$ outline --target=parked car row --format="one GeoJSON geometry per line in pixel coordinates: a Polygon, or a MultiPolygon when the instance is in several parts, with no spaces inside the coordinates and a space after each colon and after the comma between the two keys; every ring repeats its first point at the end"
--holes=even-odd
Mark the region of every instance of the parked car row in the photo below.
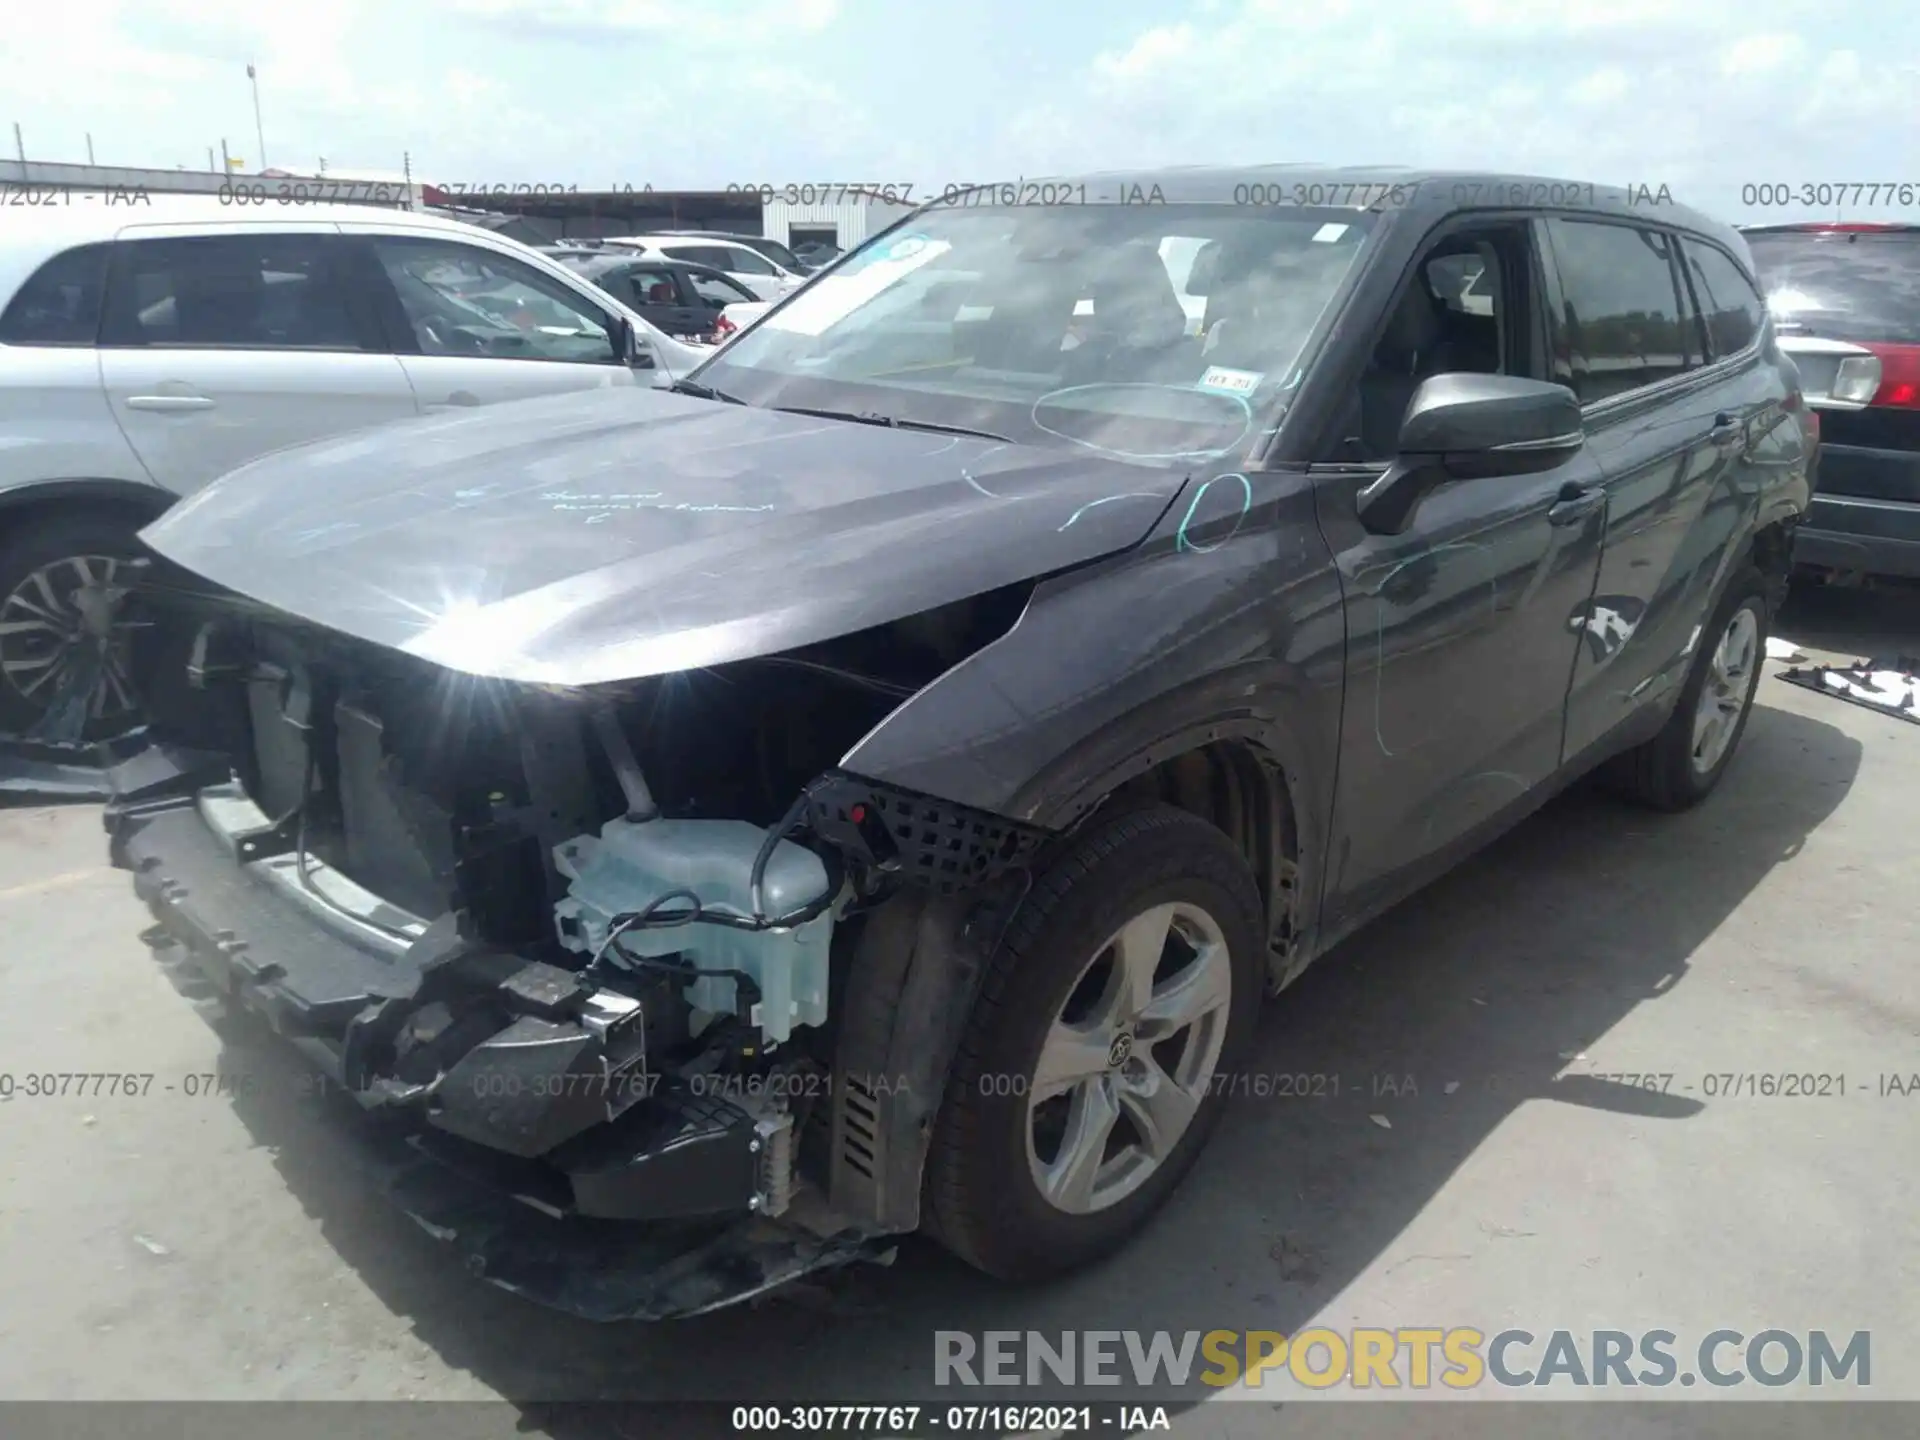
{"type": "MultiPolygon", "coordinates": [[[[271,449],[388,421],[568,390],[666,384],[686,375],[709,352],[671,336],[619,293],[520,243],[451,220],[359,206],[301,206],[296,220],[277,219],[192,197],[159,198],[136,211],[83,204],[12,211],[0,240],[0,733],[100,734],[124,727],[137,713],[127,619],[116,604],[138,530],[182,496],[271,449]]],[[[704,277],[713,294],[739,293],[704,277]]]]}
{"type": "Polygon", "coordinates": [[[647,235],[559,241],[542,249],[601,284],[614,284],[622,301],[636,305],[636,285],[645,288],[636,308],[668,333],[701,343],[721,343],[740,331],[817,270],[842,254],[838,247],[818,240],[793,250],[767,237],[703,230],[676,230],[647,235]],[[656,265],[651,269],[622,269],[611,257],[624,251],[636,251],[656,265]],[[741,250],[757,252],[775,271],[771,278],[741,250]]]}
{"type": "Polygon", "coordinates": [[[726,336],[718,324],[729,306],[766,305],[735,278],[711,267],[672,260],[638,257],[618,246],[603,250],[559,253],[555,258],[621,301],[668,335],[695,343],[714,344],[726,336]]]}
{"type": "Polygon", "coordinates": [[[632,251],[645,258],[698,265],[723,272],[755,297],[774,300],[800,286],[809,271],[777,242],[763,237],[724,236],[702,232],[666,232],[662,233],[607,237],[604,246],[632,251]],[[773,257],[777,254],[785,256],[785,263],[773,257]]]}

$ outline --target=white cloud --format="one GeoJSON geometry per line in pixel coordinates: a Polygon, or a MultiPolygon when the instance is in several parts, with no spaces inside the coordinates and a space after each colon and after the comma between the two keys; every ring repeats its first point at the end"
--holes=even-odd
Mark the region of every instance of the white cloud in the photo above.
{"type": "Polygon", "coordinates": [[[846,127],[851,145],[874,133],[869,117],[845,101],[832,80],[790,54],[792,47],[832,33],[840,0],[753,0],[726,7],[666,0],[332,0],[315,6],[278,6],[247,0],[56,0],[9,11],[0,59],[0,120],[20,120],[30,159],[84,159],[89,136],[101,164],[200,167],[221,144],[259,169],[248,62],[257,66],[267,161],[281,168],[311,168],[325,155],[331,168],[397,169],[408,154],[416,174],[470,183],[509,181],[700,186],[748,159],[690,139],[686,119],[723,107],[730,133],[767,134],[798,107],[846,127]]]}
{"type": "Polygon", "coordinates": [[[1775,33],[1746,36],[1727,49],[1722,62],[1722,72],[1729,75],[1760,74],[1778,70],[1795,57],[1803,46],[1798,36],[1775,33]]]}
{"type": "Polygon", "coordinates": [[[1094,57],[1093,68],[1098,74],[1113,80],[1128,80],[1147,75],[1163,65],[1176,63],[1192,51],[1195,33],[1190,25],[1180,25],[1155,28],[1144,33],[1126,50],[1118,54],[1104,54],[1094,57]]]}
{"type": "MultiPolygon", "coordinates": [[[[1839,178],[1835,171],[1875,164],[1848,160],[1912,102],[1915,62],[1876,57],[1916,54],[1916,22],[1900,18],[1901,43],[1889,35],[1862,60],[1860,28],[1837,23],[1838,12],[1798,0],[1435,0],[1425,5],[1299,5],[1278,0],[1241,0],[1104,45],[1074,80],[1008,122],[1010,138],[1050,143],[1060,170],[1209,162],[1312,161],[1485,169],[1672,188],[1677,197],[1729,214],[1743,185],[1765,180],[1839,178]]],[[[1892,169],[1903,159],[1888,142],[1877,168],[1892,169]]]]}
{"type": "Polygon", "coordinates": [[[1817,83],[1823,86],[1850,86],[1862,81],[1865,72],[1859,52],[1851,50],[1831,51],[1823,60],[1817,76],[1817,83]]]}
{"type": "Polygon", "coordinates": [[[1693,0],[1682,6],[1667,0],[1460,0],[1452,7],[1466,25],[1509,33],[1537,33],[1590,36],[1598,32],[1647,31],[1671,34],[1676,28],[1703,30],[1715,28],[1729,20],[1739,7],[1734,0],[1693,0]]]}
{"type": "Polygon", "coordinates": [[[268,157],[276,166],[397,169],[405,153],[417,174],[459,182],[535,181],[692,187],[788,180],[938,182],[1169,164],[1307,161],[1483,168],[1655,186],[1710,205],[1747,182],[1903,178],[1910,169],[1898,143],[1920,76],[1920,13],[1883,6],[1857,19],[1828,0],[1163,0],[1154,14],[1037,6],[1030,0],[974,0],[964,9],[902,9],[874,0],[336,0],[310,7],[224,0],[15,0],[0,46],[0,121],[20,120],[30,157],[80,159],[89,133],[104,164],[200,164],[221,142],[257,161],[247,61],[257,61],[268,157]]]}
{"type": "Polygon", "coordinates": [[[1568,99],[1580,106],[1602,106],[1621,99],[1631,87],[1632,83],[1626,71],[1618,67],[1608,67],[1593,72],[1580,79],[1568,92],[1568,99]]]}

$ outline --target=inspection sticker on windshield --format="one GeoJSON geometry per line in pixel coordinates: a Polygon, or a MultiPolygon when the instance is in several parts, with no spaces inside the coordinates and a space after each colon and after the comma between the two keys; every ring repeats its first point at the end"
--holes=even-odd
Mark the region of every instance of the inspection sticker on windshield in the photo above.
{"type": "Polygon", "coordinates": [[[1208,368],[1197,384],[1196,388],[1216,393],[1235,395],[1247,395],[1255,391],[1264,376],[1264,372],[1252,372],[1216,366],[1208,368]]]}
{"type": "Polygon", "coordinates": [[[1311,238],[1313,242],[1329,243],[1336,242],[1342,238],[1350,227],[1346,224],[1338,223],[1328,223],[1320,227],[1311,238]]]}

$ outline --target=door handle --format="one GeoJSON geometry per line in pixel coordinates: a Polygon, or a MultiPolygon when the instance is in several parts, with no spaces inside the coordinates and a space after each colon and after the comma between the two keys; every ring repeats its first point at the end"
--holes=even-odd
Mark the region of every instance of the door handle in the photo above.
{"type": "Polygon", "coordinates": [[[215,407],[215,401],[209,397],[177,395],[135,395],[127,398],[125,402],[128,409],[165,413],[175,413],[207,410],[215,407]]]}
{"type": "Polygon", "coordinates": [[[1603,506],[1606,499],[1605,490],[1593,488],[1561,493],[1562,497],[1546,512],[1551,525],[1558,526],[1569,526],[1580,522],[1603,506]]]}

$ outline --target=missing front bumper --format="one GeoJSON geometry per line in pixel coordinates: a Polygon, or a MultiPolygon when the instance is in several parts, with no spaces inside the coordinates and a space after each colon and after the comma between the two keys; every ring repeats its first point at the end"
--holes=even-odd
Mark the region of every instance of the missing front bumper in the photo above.
{"type": "MultiPolygon", "coordinates": [[[[508,956],[484,956],[513,1020],[504,1043],[438,1095],[368,1074],[362,1041],[420,998],[439,930],[385,912],[372,930],[355,917],[353,892],[336,885],[324,917],[295,903],[271,852],[247,858],[245,837],[223,832],[203,800],[225,778],[219,757],[154,747],[114,767],[106,821],[115,865],[127,869],[158,923],[148,934],[157,958],[186,996],[205,1012],[249,1012],[288,1040],[331,1082],[368,1109],[386,1112],[397,1125],[364,1125],[370,1167],[407,1215],[458,1250],[471,1272],[531,1300],[594,1320],[671,1318],[736,1303],[812,1271],[886,1255],[885,1238],[847,1225],[805,1193],[767,1207],[769,1121],[723,1099],[693,1093],[669,1080],[620,1087],[583,1030],[597,1018],[563,994],[570,973],[508,956]],[[568,1081],[536,1092],[528,1077],[557,1075],[568,1081]]],[[[447,1074],[450,1079],[488,1048],[481,1044],[447,1074]]]]}

